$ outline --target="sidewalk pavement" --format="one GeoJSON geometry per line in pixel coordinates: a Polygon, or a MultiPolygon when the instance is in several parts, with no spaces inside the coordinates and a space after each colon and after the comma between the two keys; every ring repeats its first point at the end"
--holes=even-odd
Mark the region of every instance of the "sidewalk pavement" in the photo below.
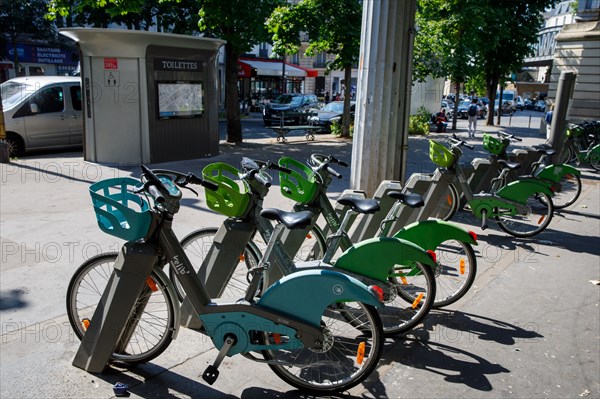
{"type": "MultiPolygon", "coordinates": [[[[598,173],[583,167],[583,191],[578,201],[567,210],[557,212],[547,231],[531,239],[514,239],[494,226],[482,232],[476,219],[462,211],[458,218],[462,226],[477,233],[478,274],[474,285],[466,297],[447,309],[433,311],[425,323],[407,335],[387,340],[380,367],[367,381],[342,397],[368,398],[413,397],[425,398],[574,397],[600,398],[600,287],[591,282],[600,279],[600,181],[598,173]]],[[[138,167],[111,167],[85,162],[80,153],[38,154],[1,166],[0,217],[1,272],[0,289],[0,398],[113,398],[112,385],[118,381],[128,384],[131,397],[156,398],[283,398],[304,397],[276,377],[266,365],[254,364],[239,356],[225,359],[218,382],[209,387],[199,376],[217,354],[207,338],[183,328],[169,348],[151,363],[127,369],[114,364],[102,374],[93,375],[70,365],[80,343],[71,331],[65,312],[65,294],[70,276],[82,261],[102,251],[117,251],[122,242],[98,231],[87,191],[90,182],[117,176],[139,175],[138,167]]],[[[242,156],[274,160],[284,155],[304,160],[313,152],[333,155],[350,162],[352,142],[321,135],[313,142],[291,135],[287,144],[278,144],[274,138],[250,139],[240,145],[222,144],[219,157],[154,165],[199,174],[206,164],[220,160],[237,166],[242,156]]],[[[204,199],[185,191],[181,212],[175,217],[175,232],[181,237],[199,227],[218,225],[225,218],[207,210],[204,199]]],[[[411,137],[408,173],[433,171],[428,155],[427,137],[411,137]]],[[[279,193],[275,183],[264,206],[291,209],[292,204],[279,193]]],[[[540,143],[543,138],[533,129],[520,128],[518,134],[525,137],[522,146],[540,143]]],[[[345,178],[335,182],[330,194],[333,199],[349,185],[349,170],[340,170],[345,178]]],[[[483,155],[479,138],[469,140],[477,150],[465,152],[465,161],[483,155]]],[[[480,126],[480,130],[494,132],[500,128],[480,126]]],[[[428,138],[445,138],[447,134],[431,134],[428,138]]],[[[466,128],[457,133],[466,139],[466,128]]]]}

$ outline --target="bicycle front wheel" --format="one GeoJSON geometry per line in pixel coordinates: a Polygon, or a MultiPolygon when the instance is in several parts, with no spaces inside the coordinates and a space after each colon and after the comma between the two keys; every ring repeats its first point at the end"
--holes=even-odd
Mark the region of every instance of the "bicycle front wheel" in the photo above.
{"type": "Polygon", "coordinates": [[[446,192],[442,196],[439,201],[437,206],[433,212],[430,217],[446,221],[450,220],[454,215],[458,208],[459,198],[457,190],[455,186],[452,183],[447,186],[446,192]]]}
{"type": "Polygon", "coordinates": [[[497,216],[496,220],[502,230],[516,237],[528,237],[536,235],[546,229],[553,217],[554,209],[552,199],[544,193],[539,192],[533,194],[527,199],[526,204],[529,208],[527,215],[513,215],[497,216]]]}
{"type": "Polygon", "coordinates": [[[558,163],[562,163],[566,164],[574,162],[576,158],[573,148],[565,143],[564,147],[563,148],[558,157],[558,163]]]}
{"type": "Polygon", "coordinates": [[[477,263],[473,248],[470,244],[456,240],[446,240],[435,249],[437,264],[434,272],[436,284],[436,296],[432,307],[437,308],[449,305],[457,301],[465,295],[472,285],[475,279],[477,271],[477,263]]]}
{"type": "Polygon", "coordinates": [[[270,361],[269,366],[278,376],[289,384],[303,391],[314,394],[330,394],[347,390],[363,381],[376,368],[382,352],[384,341],[381,321],[374,307],[357,302],[345,302],[341,304],[333,304],[325,309],[321,321],[321,326],[325,340],[322,348],[305,347],[300,349],[275,351],[267,350],[262,352],[266,360],[270,361]]]}
{"type": "MultiPolygon", "coordinates": [[[[259,255],[254,247],[249,243],[240,256],[236,267],[228,281],[225,287],[221,287],[221,293],[220,297],[238,299],[244,297],[249,284],[247,272],[250,268],[257,265],[259,261],[259,255]]],[[[210,250],[218,230],[218,228],[209,227],[200,229],[193,232],[188,235],[182,240],[181,244],[196,272],[199,270],[210,250]]],[[[169,270],[169,276],[174,285],[179,299],[182,300],[185,295],[172,267],[169,270]]]]}
{"type": "MultiPolygon", "coordinates": [[[[166,287],[170,283],[164,274],[153,270],[147,280],[146,285],[138,298],[126,330],[130,332],[128,342],[122,345],[123,350],[113,353],[112,359],[133,364],[150,361],[162,353],[170,343],[176,330],[175,321],[175,306],[179,305],[166,287]]],[[[117,253],[107,253],[90,258],[79,267],[74,274],[68,286],[66,301],[68,318],[75,334],[81,341],[87,329],[114,269],[114,264],[117,258],[117,253]]]]}
{"type": "Polygon", "coordinates": [[[429,313],[434,303],[436,295],[436,284],[434,274],[432,268],[416,261],[412,267],[402,268],[396,268],[394,273],[398,276],[389,279],[387,290],[384,290],[384,299],[385,307],[379,309],[379,313],[382,320],[385,335],[391,335],[404,333],[409,331],[419,324],[429,313]]]}

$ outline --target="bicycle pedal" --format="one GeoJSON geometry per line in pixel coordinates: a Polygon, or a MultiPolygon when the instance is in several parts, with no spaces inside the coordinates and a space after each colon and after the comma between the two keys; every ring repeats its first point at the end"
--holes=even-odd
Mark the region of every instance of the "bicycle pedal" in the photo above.
{"type": "Polygon", "coordinates": [[[202,375],[202,378],[210,385],[212,385],[217,379],[219,375],[219,373],[218,368],[213,365],[209,365],[202,375]]]}

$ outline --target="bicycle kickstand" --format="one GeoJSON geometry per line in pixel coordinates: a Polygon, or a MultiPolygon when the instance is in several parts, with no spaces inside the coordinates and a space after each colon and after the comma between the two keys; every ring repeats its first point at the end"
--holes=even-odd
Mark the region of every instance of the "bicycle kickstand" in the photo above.
{"type": "Polygon", "coordinates": [[[236,339],[233,335],[229,335],[225,337],[225,341],[217,356],[217,357],[212,365],[208,366],[202,375],[202,377],[210,386],[215,382],[219,375],[218,368],[222,362],[230,348],[236,343],[236,339]]]}

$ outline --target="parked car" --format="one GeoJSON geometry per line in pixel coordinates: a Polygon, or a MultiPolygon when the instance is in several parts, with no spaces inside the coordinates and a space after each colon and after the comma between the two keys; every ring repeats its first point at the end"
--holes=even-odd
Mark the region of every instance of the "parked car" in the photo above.
{"type": "Polygon", "coordinates": [[[83,142],[83,125],[80,77],[52,76],[33,76],[15,78],[0,84],[7,140],[10,156],[19,156],[30,150],[41,149],[80,147],[83,142]]]}
{"type": "MultiPolygon", "coordinates": [[[[317,133],[331,132],[331,125],[334,123],[341,123],[344,107],[344,101],[335,101],[327,104],[321,109],[316,111],[313,115],[309,117],[309,123],[313,125],[322,127],[322,130],[317,131],[317,133]]],[[[350,107],[350,115],[353,120],[355,111],[355,102],[351,100],[350,107]]]]}
{"type": "MultiPolygon", "coordinates": [[[[468,117],[468,110],[472,103],[471,101],[464,101],[459,104],[458,109],[458,117],[462,119],[467,119],[468,117]]],[[[478,118],[485,118],[487,115],[487,108],[481,104],[477,104],[478,106],[478,115],[477,113],[478,118]]]]}
{"type": "MultiPolygon", "coordinates": [[[[512,115],[512,114],[515,110],[511,101],[503,101],[502,106],[502,114],[508,114],[512,115]]],[[[494,109],[494,115],[497,115],[498,111],[499,98],[495,100],[494,109]]]]}
{"type": "Polygon", "coordinates": [[[535,110],[535,102],[529,98],[524,100],[525,108],[527,110],[535,110]]]}
{"type": "Polygon", "coordinates": [[[316,95],[308,94],[290,93],[292,94],[283,94],[279,96],[274,100],[267,104],[263,110],[263,119],[265,126],[270,126],[274,123],[293,124],[300,124],[306,121],[308,115],[300,115],[307,112],[310,108],[318,108],[319,101],[316,95]]]}
{"type": "Polygon", "coordinates": [[[525,109],[525,103],[522,97],[521,96],[517,96],[516,101],[516,110],[521,110],[521,111],[525,109]]]}
{"type": "Polygon", "coordinates": [[[542,112],[544,112],[546,109],[546,104],[545,100],[538,100],[535,104],[535,110],[542,112]]]}

